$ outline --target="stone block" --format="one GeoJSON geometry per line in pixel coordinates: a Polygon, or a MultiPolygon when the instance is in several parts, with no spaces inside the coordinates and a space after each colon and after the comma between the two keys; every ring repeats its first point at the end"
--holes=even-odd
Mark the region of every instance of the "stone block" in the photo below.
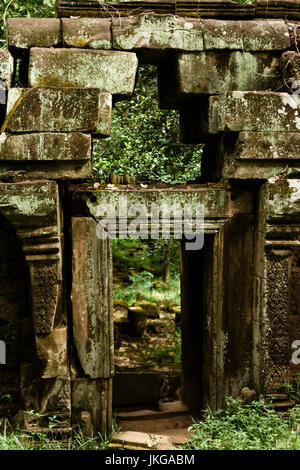
{"type": "Polygon", "coordinates": [[[76,87],[99,88],[101,92],[107,92],[115,95],[124,96],[128,96],[132,94],[134,90],[138,61],[135,54],[130,52],[108,51],[85,50],[79,49],[60,49],[32,48],[30,53],[29,76],[29,87],[44,86],[71,87],[76,87]]]}
{"type": "Polygon", "coordinates": [[[100,49],[111,49],[112,44],[111,31],[111,20],[103,18],[64,18],[61,20],[62,26],[63,45],[79,48],[100,49]]]}
{"type": "Polygon", "coordinates": [[[271,20],[261,19],[263,20],[241,21],[243,33],[243,51],[267,51],[284,50],[290,48],[291,44],[288,28],[284,20],[271,20]]]}
{"type": "Polygon", "coordinates": [[[287,160],[300,159],[300,133],[294,132],[279,132],[281,133],[273,132],[262,133],[258,132],[240,132],[234,153],[236,158],[248,160],[269,160],[276,159],[274,160],[282,159],[287,160]]]}
{"type": "Polygon", "coordinates": [[[157,405],[160,397],[160,389],[162,381],[161,376],[157,373],[144,372],[120,372],[116,374],[113,380],[113,406],[138,405],[144,405],[148,404],[157,405]]]}
{"type": "Polygon", "coordinates": [[[223,162],[222,176],[226,178],[253,179],[263,179],[277,176],[285,172],[288,174],[299,174],[300,166],[300,134],[295,132],[286,133],[286,132],[241,132],[238,134],[226,134],[222,137],[221,142],[216,152],[216,158],[223,162]]]}
{"type": "Polygon", "coordinates": [[[61,41],[61,27],[59,19],[51,18],[9,18],[7,21],[7,30],[8,44],[9,48],[20,49],[27,49],[33,47],[44,47],[48,48],[59,45],[61,41]]]}
{"type": "Polygon", "coordinates": [[[55,227],[58,223],[57,217],[58,213],[58,191],[57,184],[52,181],[29,181],[31,182],[11,183],[0,183],[0,201],[1,213],[16,227],[20,229],[33,226],[37,229],[40,227],[55,227]]]}
{"type": "Polygon", "coordinates": [[[51,334],[47,336],[36,337],[36,343],[37,355],[42,365],[43,370],[42,374],[42,378],[68,378],[69,376],[67,353],[67,327],[61,327],[53,330],[51,334]]]}
{"type": "Polygon", "coordinates": [[[285,221],[290,220],[294,224],[298,223],[300,219],[300,179],[287,179],[271,178],[266,185],[267,189],[264,203],[268,210],[266,214],[268,221],[277,221],[283,220],[285,221]]]}
{"type": "Polygon", "coordinates": [[[295,95],[290,95],[286,93],[233,91],[225,93],[219,97],[211,97],[209,107],[209,132],[213,134],[224,131],[227,132],[251,131],[258,132],[299,132],[300,128],[299,106],[300,102],[300,97],[295,95]]]}
{"type": "Polygon", "coordinates": [[[44,177],[57,179],[74,178],[86,178],[91,176],[91,136],[80,133],[37,133],[14,135],[8,135],[4,133],[1,134],[0,151],[0,167],[7,170],[16,168],[16,162],[18,162],[18,169],[24,169],[44,173],[44,177]]]}
{"type": "MultiPolygon", "coordinates": [[[[11,86],[11,82],[13,73],[13,59],[9,51],[5,50],[0,50],[0,92],[1,94],[1,90],[5,90],[11,86]]],[[[5,104],[5,100],[3,103],[3,97],[0,93],[0,104],[5,104]]]]}
{"type": "Polygon", "coordinates": [[[193,94],[218,94],[233,90],[263,90],[276,87],[281,74],[279,57],[273,54],[263,53],[252,53],[239,51],[231,52],[215,52],[201,52],[197,54],[189,54],[181,53],[178,57],[178,65],[179,91],[180,95],[193,94]]]}
{"type": "Polygon", "coordinates": [[[203,29],[205,50],[224,49],[228,49],[243,50],[243,29],[242,25],[240,21],[222,20],[216,20],[212,19],[203,21],[203,29]]]}
{"type": "Polygon", "coordinates": [[[201,21],[189,18],[181,18],[171,15],[141,14],[143,15],[134,16],[120,20],[117,17],[113,22],[113,47],[116,49],[126,50],[147,49],[166,50],[170,49],[190,51],[200,51],[204,49],[203,36],[203,27],[201,21]]]}
{"type": "Polygon", "coordinates": [[[112,378],[92,380],[86,377],[84,378],[77,378],[72,385],[72,420],[74,424],[79,424],[83,429],[86,425],[85,418],[89,413],[90,424],[94,437],[99,432],[103,435],[111,432],[111,420],[112,405],[111,401],[112,387],[112,378]]]}
{"type": "Polygon", "coordinates": [[[97,89],[73,88],[49,88],[15,89],[9,89],[7,107],[7,117],[2,130],[14,133],[41,132],[88,132],[95,135],[107,136],[110,134],[111,124],[112,96],[107,93],[102,93],[97,89]]]}
{"type": "Polygon", "coordinates": [[[119,445],[121,449],[126,447],[130,449],[134,448],[138,450],[145,449],[149,450],[153,449],[161,451],[166,450],[175,450],[176,448],[173,441],[170,437],[163,435],[133,431],[126,431],[124,432],[119,432],[112,440],[112,445],[119,445]]]}

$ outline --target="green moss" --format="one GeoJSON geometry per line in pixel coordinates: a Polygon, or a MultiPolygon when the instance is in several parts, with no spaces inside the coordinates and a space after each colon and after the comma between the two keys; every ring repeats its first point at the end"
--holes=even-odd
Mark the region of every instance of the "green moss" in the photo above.
{"type": "Polygon", "coordinates": [[[290,187],[289,182],[287,179],[278,179],[275,183],[270,185],[269,188],[269,199],[272,200],[277,196],[281,198],[289,198],[293,193],[293,188],[290,187]]]}

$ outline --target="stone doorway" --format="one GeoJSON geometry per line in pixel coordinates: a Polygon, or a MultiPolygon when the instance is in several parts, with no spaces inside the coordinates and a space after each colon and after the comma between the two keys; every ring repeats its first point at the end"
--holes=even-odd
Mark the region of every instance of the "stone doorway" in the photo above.
{"type": "MultiPolygon", "coordinates": [[[[213,409],[223,406],[225,397],[231,393],[236,397],[243,386],[252,384],[252,370],[249,361],[252,349],[252,320],[253,240],[254,234],[252,196],[250,191],[242,191],[238,188],[209,188],[205,185],[195,185],[188,188],[181,186],[175,188],[161,187],[149,187],[145,189],[120,186],[115,190],[107,190],[106,186],[93,191],[77,187],[74,196],[74,207],[79,207],[84,200],[85,212],[90,215],[82,218],[83,210],[73,218],[73,259],[78,258],[73,267],[73,289],[72,294],[73,316],[89,303],[88,316],[100,319],[93,321],[97,329],[86,333],[89,349],[85,355],[82,329],[77,331],[75,318],[75,331],[73,318],[73,331],[76,346],[81,356],[80,360],[84,374],[93,375],[93,379],[81,377],[80,381],[81,387],[84,380],[89,387],[94,383],[106,383],[110,391],[103,393],[97,405],[93,399],[90,404],[91,411],[101,407],[112,417],[112,397],[111,388],[115,372],[113,364],[113,351],[114,339],[113,324],[111,240],[98,240],[96,234],[97,224],[101,219],[101,208],[106,203],[117,209],[120,196],[126,196],[128,204],[154,200],[158,203],[179,201],[183,204],[191,201],[203,204],[205,218],[204,229],[205,237],[204,248],[198,252],[182,250],[182,351],[184,386],[188,410],[194,416],[199,416],[202,409],[209,406],[213,409]],[[228,299],[232,284],[238,286],[230,304],[228,299]],[[101,290],[101,297],[88,295],[98,286],[101,290]],[[234,342],[232,349],[226,351],[226,337],[234,342]],[[248,259],[249,270],[244,270],[242,259],[248,259]],[[243,352],[237,356],[237,349],[243,352]],[[234,252],[236,261],[232,262],[234,252]],[[227,376],[223,374],[227,367],[227,376]]],[[[78,378],[73,389],[73,407],[79,411],[86,403],[75,403],[78,378]]]]}

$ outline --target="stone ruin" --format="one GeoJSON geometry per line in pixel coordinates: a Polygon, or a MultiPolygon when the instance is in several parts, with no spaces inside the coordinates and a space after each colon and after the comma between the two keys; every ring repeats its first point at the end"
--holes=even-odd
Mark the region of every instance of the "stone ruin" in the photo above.
{"type": "Polygon", "coordinates": [[[300,336],[300,0],[258,0],[248,5],[220,0],[138,1],[99,5],[98,1],[58,0],[56,19],[7,19],[8,50],[0,50],[1,118],[0,159],[0,284],[0,338],[6,345],[7,363],[0,366],[1,397],[10,396],[9,404],[1,399],[1,414],[10,413],[26,423],[26,410],[58,416],[66,426],[81,423],[103,433],[111,429],[113,376],[112,255],[110,240],[99,240],[96,236],[98,206],[106,202],[116,204],[120,194],[126,194],[131,201],[190,202],[203,204],[205,212],[205,246],[200,252],[182,250],[182,360],[187,406],[195,416],[208,405],[212,408],[222,407],[226,396],[238,396],[244,386],[254,390],[258,396],[277,392],[280,385],[300,370],[299,361],[292,361],[293,346],[300,336]],[[204,144],[201,180],[187,186],[118,186],[115,191],[104,185],[96,189],[88,181],[92,176],[91,139],[110,136],[112,104],[133,94],[139,62],[157,64],[160,107],[180,111],[182,143],[204,144]]]}

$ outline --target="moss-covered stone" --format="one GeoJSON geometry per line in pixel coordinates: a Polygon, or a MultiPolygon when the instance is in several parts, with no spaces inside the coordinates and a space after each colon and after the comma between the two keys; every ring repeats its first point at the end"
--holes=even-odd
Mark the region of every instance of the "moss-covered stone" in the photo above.
{"type": "Polygon", "coordinates": [[[209,109],[209,132],[214,134],[223,131],[245,131],[268,132],[300,132],[300,118],[299,114],[300,104],[300,99],[297,95],[292,96],[286,93],[233,91],[234,92],[228,92],[219,97],[211,97],[209,109]]]}
{"type": "Polygon", "coordinates": [[[179,55],[178,60],[179,93],[183,94],[218,94],[233,90],[255,90],[276,89],[280,75],[280,61],[278,56],[274,54],[262,53],[252,53],[239,51],[233,52],[211,52],[188,54],[183,53],[179,55]]]}
{"type": "Polygon", "coordinates": [[[205,20],[204,25],[204,42],[205,50],[224,49],[228,49],[243,50],[243,29],[240,21],[223,20],[205,20]]]}
{"type": "Polygon", "coordinates": [[[58,49],[32,48],[30,54],[29,77],[29,85],[32,87],[40,86],[75,87],[99,88],[101,92],[107,92],[116,95],[126,96],[131,95],[134,90],[137,67],[137,58],[135,54],[130,52],[108,51],[83,50],[79,49],[58,49]]]}
{"type": "Polygon", "coordinates": [[[61,20],[63,43],[64,45],[78,48],[101,49],[111,49],[112,44],[111,33],[111,19],[89,18],[64,18],[61,20]]]}
{"type": "Polygon", "coordinates": [[[9,18],[7,21],[7,27],[8,47],[14,49],[27,49],[33,47],[50,47],[57,46],[61,41],[61,27],[59,19],[51,18],[9,18]]]}
{"type": "Polygon", "coordinates": [[[120,21],[117,17],[113,21],[113,48],[121,50],[150,49],[160,50],[173,49],[191,51],[200,51],[204,49],[203,36],[203,26],[201,21],[188,18],[179,18],[173,15],[144,14],[123,19],[120,21]]]}
{"type": "Polygon", "coordinates": [[[0,50],[0,90],[4,90],[10,87],[11,86],[11,82],[13,71],[13,59],[10,53],[6,50],[0,50]]]}
{"type": "Polygon", "coordinates": [[[294,132],[270,132],[266,133],[254,132],[241,132],[238,139],[234,154],[235,154],[236,158],[250,160],[270,160],[274,159],[277,160],[281,159],[286,160],[300,159],[300,133],[294,132]]]}
{"type": "Polygon", "coordinates": [[[10,89],[8,93],[7,114],[7,118],[2,130],[15,133],[38,132],[89,132],[93,134],[107,136],[110,134],[111,122],[112,96],[107,93],[100,93],[99,89],[71,88],[36,88],[32,89],[10,89]]]}
{"type": "Polygon", "coordinates": [[[78,133],[32,133],[28,134],[12,135],[1,134],[2,140],[0,144],[0,169],[11,170],[15,168],[16,161],[18,163],[18,169],[40,172],[44,178],[67,179],[76,179],[87,178],[91,176],[91,136],[86,134],[78,133]]]}
{"type": "Polygon", "coordinates": [[[243,33],[243,50],[248,51],[271,51],[288,49],[291,45],[288,27],[282,19],[274,20],[258,19],[260,20],[244,21],[241,22],[243,33]]]}

